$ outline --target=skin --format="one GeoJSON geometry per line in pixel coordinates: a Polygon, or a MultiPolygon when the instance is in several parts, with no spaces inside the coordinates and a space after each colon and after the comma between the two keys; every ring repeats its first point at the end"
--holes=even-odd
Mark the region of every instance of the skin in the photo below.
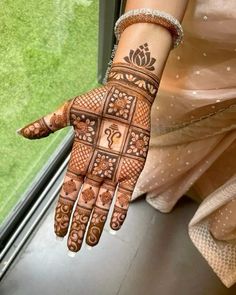
{"type": "MultiPolygon", "coordinates": [[[[113,198],[115,198],[112,216],[110,222],[110,227],[114,230],[119,230],[124,222],[135,185],[144,166],[148,150],[150,135],[150,117],[152,104],[157,95],[160,79],[172,45],[172,38],[168,30],[160,26],[152,24],[140,23],[130,26],[122,33],[107,83],[103,86],[92,90],[71,100],[67,101],[56,111],[22,128],[18,133],[29,139],[39,139],[69,125],[73,126],[75,134],[74,142],[70,159],[55,211],[54,231],[57,236],[63,237],[68,234],[67,245],[69,250],[75,252],[80,250],[86,233],[86,243],[91,246],[95,246],[99,242],[111,205],[113,198]],[[73,216],[72,211],[75,206],[73,216]]],[[[139,1],[127,1],[126,11],[142,7],[150,7],[165,11],[173,15],[181,21],[188,1],[139,1]]]]}

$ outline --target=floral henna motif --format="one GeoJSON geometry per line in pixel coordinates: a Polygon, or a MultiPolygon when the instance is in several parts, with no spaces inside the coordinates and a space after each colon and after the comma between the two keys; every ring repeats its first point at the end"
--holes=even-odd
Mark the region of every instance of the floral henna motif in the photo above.
{"type": "Polygon", "coordinates": [[[140,156],[144,158],[147,156],[147,153],[149,145],[149,137],[147,134],[133,129],[133,130],[131,133],[128,141],[127,154],[135,155],[136,156],[140,156]]]}
{"type": "Polygon", "coordinates": [[[82,192],[82,199],[83,199],[85,203],[87,203],[94,199],[95,199],[95,193],[92,188],[93,187],[90,187],[88,188],[83,191],[82,192]]]}
{"type": "Polygon", "coordinates": [[[74,213],[70,231],[67,243],[68,249],[74,252],[75,252],[79,251],[82,245],[84,234],[86,230],[87,224],[88,223],[91,212],[91,210],[90,209],[80,208],[78,205],[74,213]]]}
{"type": "Polygon", "coordinates": [[[72,101],[67,101],[63,106],[58,109],[55,113],[47,115],[36,121],[30,124],[18,131],[18,133],[29,139],[37,139],[48,136],[49,134],[66,126],[69,124],[69,120],[67,120],[68,114],[68,109],[71,102],[72,101]]]}
{"type": "Polygon", "coordinates": [[[45,121],[48,125],[53,131],[60,129],[68,125],[69,125],[69,108],[71,103],[71,99],[70,101],[68,101],[60,108],[55,112],[52,114],[45,116],[45,121]]]}
{"type": "Polygon", "coordinates": [[[118,195],[117,199],[119,203],[122,208],[124,207],[128,207],[130,199],[130,196],[128,194],[122,193],[119,195],[118,195]]]}
{"type": "Polygon", "coordinates": [[[65,119],[63,115],[58,114],[54,113],[51,117],[50,119],[50,123],[49,127],[53,129],[54,130],[55,130],[65,127],[67,125],[65,119]]]}
{"type": "Polygon", "coordinates": [[[114,208],[114,209],[111,220],[110,227],[114,230],[119,230],[124,222],[125,219],[127,214],[127,210],[125,209],[120,208],[115,205],[114,208]]]}
{"type": "Polygon", "coordinates": [[[129,53],[129,56],[124,57],[124,60],[128,63],[133,64],[139,67],[145,68],[150,71],[152,71],[155,69],[153,65],[156,61],[156,59],[150,56],[151,54],[149,50],[148,45],[147,43],[144,44],[139,46],[135,51],[131,49],[129,53]]]}
{"type": "Polygon", "coordinates": [[[54,230],[57,236],[64,237],[67,233],[70,220],[70,218],[74,203],[73,201],[66,200],[64,199],[60,196],[58,201],[57,206],[55,210],[54,225],[54,230]]]}
{"type": "Polygon", "coordinates": [[[114,63],[111,68],[108,78],[108,83],[115,84],[124,85],[128,86],[130,90],[135,90],[142,95],[142,99],[148,99],[152,104],[158,91],[160,79],[155,75],[153,73],[149,72],[142,68],[137,67],[134,65],[123,63],[114,63]]]}
{"type": "Polygon", "coordinates": [[[106,191],[105,191],[99,195],[101,201],[103,206],[104,206],[110,203],[112,199],[112,195],[108,190],[106,191]]]}
{"type": "Polygon", "coordinates": [[[114,140],[115,140],[121,137],[121,133],[118,128],[118,125],[117,124],[113,124],[108,127],[110,128],[105,129],[105,134],[107,135],[108,147],[111,148],[112,148],[112,146],[114,142],[114,140]]]}
{"type": "Polygon", "coordinates": [[[91,246],[95,246],[99,241],[101,235],[107,218],[108,212],[108,210],[102,209],[95,207],[94,210],[90,223],[86,239],[86,243],[91,246]]]}
{"type": "Polygon", "coordinates": [[[65,195],[68,195],[76,191],[77,191],[76,184],[74,180],[72,179],[69,180],[65,182],[64,181],[63,188],[63,189],[65,193],[65,195]]]}
{"type": "Polygon", "coordinates": [[[118,156],[111,154],[104,153],[102,152],[98,152],[92,166],[92,174],[99,176],[103,178],[107,178],[112,179],[115,171],[116,163],[117,165],[118,156]]]}
{"type": "Polygon", "coordinates": [[[47,137],[49,134],[53,132],[47,125],[44,120],[43,118],[40,119],[28,125],[20,130],[19,133],[25,137],[31,139],[38,139],[43,137],[47,137]]]}
{"type": "Polygon", "coordinates": [[[130,113],[132,109],[135,99],[135,97],[127,94],[128,93],[118,90],[120,89],[114,88],[109,98],[108,103],[106,110],[106,114],[120,118],[124,120],[129,120],[130,118],[130,113]]]}
{"type": "Polygon", "coordinates": [[[75,133],[77,138],[84,141],[91,143],[93,142],[96,134],[97,124],[95,119],[88,116],[83,115],[85,114],[78,115],[72,114],[71,117],[72,123],[75,129],[75,133]]]}

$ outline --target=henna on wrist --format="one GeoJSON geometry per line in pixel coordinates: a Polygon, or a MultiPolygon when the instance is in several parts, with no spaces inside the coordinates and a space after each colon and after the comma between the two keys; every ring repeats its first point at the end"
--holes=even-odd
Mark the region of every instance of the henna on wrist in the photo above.
{"type": "Polygon", "coordinates": [[[156,60],[150,56],[150,54],[147,43],[143,45],[139,46],[139,48],[135,50],[130,50],[129,56],[124,57],[124,60],[128,63],[113,63],[109,74],[107,84],[114,84],[125,85],[132,90],[137,92],[150,101],[151,105],[152,104],[157,94],[159,86],[160,80],[156,75],[150,72],[155,69],[153,65],[156,60]]]}

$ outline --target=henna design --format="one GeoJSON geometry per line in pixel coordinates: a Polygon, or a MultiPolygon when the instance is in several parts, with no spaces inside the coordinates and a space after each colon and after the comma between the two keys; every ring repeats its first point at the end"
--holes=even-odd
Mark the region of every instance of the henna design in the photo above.
{"type": "Polygon", "coordinates": [[[101,201],[103,206],[104,206],[110,203],[112,199],[112,195],[108,190],[106,191],[105,191],[99,195],[101,201]]]}
{"type": "Polygon", "coordinates": [[[72,193],[73,192],[77,191],[76,184],[74,180],[72,179],[68,180],[68,181],[63,183],[63,189],[65,193],[65,195],[68,195],[72,193]]]}
{"type": "Polygon", "coordinates": [[[70,220],[70,218],[74,203],[73,201],[63,199],[60,195],[55,211],[54,224],[54,230],[57,236],[64,237],[67,233],[70,220]]]}
{"type": "Polygon", "coordinates": [[[135,90],[142,95],[140,99],[147,98],[152,104],[158,91],[160,80],[157,76],[152,73],[148,72],[141,68],[139,68],[133,65],[128,65],[125,63],[116,63],[112,65],[108,78],[108,83],[121,85],[122,86],[126,85],[131,90],[135,90]]]}
{"type": "Polygon", "coordinates": [[[64,120],[63,115],[61,115],[54,113],[50,119],[50,128],[57,129],[59,129],[66,126],[66,124],[64,120]]]}
{"type": "Polygon", "coordinates": [[[79,109],[79,110],[83,109],[92,112],[90,111],[94,112],[99,113],[103,107],[104,97],[107,91],[107,87],[103,86],[104,87],[100,87],[88,92],[85,94],[79,96],[74,99],[73,109],[79,109]]]}
{"type": "Polygon", "coordinates": [[[38,139],[43,137],[47,137],[49,134],[53,132],[47,125],[44,120],[43,118],[40,119],[28,125],[20,130],[19,133],[25,137],[31,139],[38,139]]]}
{"type": "Polygon", "coordinates": [[[151,107],[149,103],[143,100],[137,100],[136,108],[134,114],[134,116],[132,122],[133,125],[139,126],[147,130],[150,130],[150,126],[151,124],[150,119],[151,107]]]}
{"type": "Polygon", "coordinates": [[[99,151],[96,156],[94,161],[92,164],[92,174],[97,175],[103,178],[107,178],[112,179],[114,174],[118,158],[119,157],[115,155],[102,152],[99,151]]]}
{"type": "Polygon", "coordinates": [[[119,230],[124,222],[125,219],[127,214],[127,210],[125,209],[120,208],[115,205],[114,208],[114,209],[111,220],[110,227],[114,230],[119,230]]]}
{"type": "Polygon", "coordinates": [[[69,120],[70,114],[70,108],[72,101],[73,100],[68,100],[57,110],[53,113],[49,114],[44,117],[45,122],[47,125],[53,132],[62,128],[65,127],[70,124],[70,118],[69,120]]]}
{"type": "Polygon", "coordinates": [[[47,135],[55,130],[65,126],[69,123],[73,125],[75,132],[75,138],[68,169],[70,175],[64,182],[56,209],[55,220],[55,233],[59,236],[64,236],[67,232],[73,207],[78,193],[80,181],[76,177],[87,176],[73,216],[68,241],[68,247],[72,252],[80,249],[92,209],[96,202],[88,233],[87,240],[90,245],[95,245],[99,240],[105,223],[116,185],[119,181],[119,189],[111,221],[111,227],[117,230],[121,227],[126,217],[132,191],[143,168],[148,149],[150,133],[150,115],[151,105],[157,93],[160,80],[151,72],[155,67],[146,43],[135,51],[124,59],[130,63],[123,63],[113,64],[107,86],[78,97],[54,113],[27,126],[25,130],[28,137],[37,138],[47,135]]]}
{"type": "Polygon", "coordinates": [[[90,187],[88,188],[83,191],[82,192],[82,199],[83,199],[85,203],[89,202],[94,199],[95,199],[95,193],[92,188],[93,187],[90,187]]]}
{"type": "Polygon", "coordinates": [[[130,120],[130,113],[133,108],[135,97],[131,95],[129,95],[125,92],[118,90],[120,89],[114,88],[111,92],[110,96],[108,100],[107,106],[105,110],[105,114],[125,120],[125,121],[130,120]]]}
{"type": "Polygon", "coordinates": [[[76,199],[81,186],[82,185],[83,177],[75,175],[75,174],[68,172],[67,172],[60,192],[60,196],[57,205],[55,212],[54,221],[55,219],[54,226],[54,227],[56,235],[61,236],[65,236],[68,230],[68,228],[72,211],[76,199]]]}
{"type": "Polygon", "coordinates": [[[122,163],[121,166],[119,173],[119,181],[121,182],[123,186],[126,185],[131,188],[134,187],[141,172],[144,166],[144,161],[137,160],[133,159],[130,159],[126,157],[122,159],[122,163]]]}
{"type": "Polygon", "coordinates": [[[87,141],[85,142],[93,143],[96,135],[97,125],[97,119],[93,117],[87,115],[81,114],[80,115],[72,114],[71,117],[72,123],[75,129],[75,133],[77,138],[80,140],[87,141]]]}
{"type": "Polygon", "coordinates": [[[71,101],[68,101],[58,110],[52,114],[48,116],[44,117],[46,122],[53,131],[60,129],[68,125],[69,121],[67,117],[68,117],[68,111],[71,101]]]}
{"type": "Polygon", "coordinates": [[[76,252],[80,250],[83,240],[84,234],[86,230],[87,225],[91,213],[91,209],[87,209],[77,206],[77,207],[74,213],[70,231],[67,243],[69,250],[76,252]]]}
{"type": "Polygon", "coordinates": [[[133,64],[139,67],[145,68],[150,71],[152,71],[155,69],[153,65],[155,63],[156,59],[150,56],[151,54],[149,50],[148,45],[147,43],[144,44],[139,46],[135,51],[131,49],[129,53],[129,56],[124,57],[124,60],[129,63],[132,64],[133,64]]]}
{"type": "Polygon", "coordinates": [[[118,128],[118,125],[117,124],[113,124],[108,127],[110,128],[105,129],[105,134],[108,135],[107,138],[108,144],[108,146],[111,150],[112,146],[113,142],[114,144],[114,138],[116,139],[121,137],[121,133],[118,128]]]}
{"type": "Polygon", "coordinates": [[[103,149],[107,149],[108,151],[107,150],[108,153],[113,152],[121,152],[125,141],[129,126],[127,123],[123,123],[117,122],[117,124],[114,124],[110,119],[106,118],[104,118],[101,123],[101,127],[99,133],[97,146],[103,149]]]}
{"type": "Polygon", "coordinates": [[[85,174],[87,166],[92,154],[92,147],[86,145],[81,143],[75,142],[72,150],[71,157],[68,168],[71,171],[77,174],[85,174]]]}
{"type": "Polygon", "coordinates": [[[98,243],[102,233],[107,217],[108,213],[108,210],[97,208],[99,207],[95,207],[93,213],[89,227],[86,239],[86,243],[91,246],[95,246],[98,243]]]}
{"type": "Polygon", "coordinates": [[[124,193],[123,193],[119,195],[118,195],[117,199],[119,203],[122,208],[124,207],[128,207],[130,197],[128,197],[130,196],[124,193]]]}
{"type": "Polygon", "coordinates": [[[77,176],[74,174],[67,172],[65,178],[64,182],[61,189],[59,199],[56,207],[54,219],[55,220],[54,224],[54,228],[55,232],[58,236],[65,236],[68,230],[69,222],[73,207],[83,180],[83,177],[77,176]]]}
{"type": "Polygon", "coordinates": [[[130,132],[129,140],[128,138],[128,144],[127,148],[126,153],[129,154],[136,156],[145,158],[147,155],[147,153],[149,145],[149,140],[150,136],[145,133],[134,129],[130,132]]]}

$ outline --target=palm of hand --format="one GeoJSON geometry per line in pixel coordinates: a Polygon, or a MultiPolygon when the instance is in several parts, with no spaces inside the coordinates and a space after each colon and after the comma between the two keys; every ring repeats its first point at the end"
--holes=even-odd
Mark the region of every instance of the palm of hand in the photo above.
{"type": "MultiPolygon", "coordinates": [[[[112,229],[117,230],[121,227],[124,221],[136,182],[144,166],[149,144],[150,132],[150,120],[151,102],[145,96],[126,85],[115,81],[68,101],[57,111],[27,126],[20,131],[22,135],[31,139],[44,137],[50,133],[68,125],[73,125],[75,133],[74,142],[68,167],[55,212],[55,232],[57,236],[64,237],[68,232],[71,215],[75,202],[79,198],[73,215],[68,238],[68,248],[76,253],[81,247],[88,222],[89,224],[86,239],[87,244],[93,246],[98,243],[104,226],[113,197],[116,193],[115,203],[110,224],[112,229]]],[[[139,89],[147,87],[142,82],[137,83],[139,89]]],[[[132,75],[128,74],[126,78],[133,81],[132,75]]]]}

